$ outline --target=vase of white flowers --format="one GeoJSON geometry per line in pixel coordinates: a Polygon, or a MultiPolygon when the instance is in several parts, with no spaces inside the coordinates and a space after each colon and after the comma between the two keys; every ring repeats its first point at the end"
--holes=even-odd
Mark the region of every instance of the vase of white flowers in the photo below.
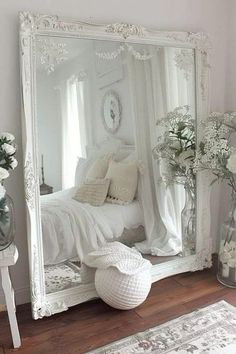
{"type": "Polygon", "coordinates": [[[189,112],[189,106],[183,106],[177,107],[163,118],[157,122],[160,134],[157,140],[157,144],[153,149],[153,155],[160,163],[161,176],[166,185],[173,183],[180,183],[188,186],[189,188],[194,189],[195,183],[195,175],[193,169],[193,165],[195,157],[195,123],[189,112]]]}
{"type": "Polygon", "coordinates": [[[227,286],[236,287],[236,148],[234,145],[236,134],[236,112],[222,114],[215,112],[211,114],[203,125],[203,135],[196,155],[195,168],[198,171],[204,170],[211,171],[214,177],[212,184],[218,181],[225,181],[230,186],[232,193],[232,206],[227,220],[222,224],[220,237],[219,250],[218,272],[217,277],[220,282],[227,286]]]}
{"type": "Polygon", "coordinates": [[[182,235],[182,255],[186,256],[194,253],[195,245],[195,220],[196,216],[195,209],[195,174],[194,170],[195,150],[195,122],[192,118],[189,106],[185,105],[176,108],[170,112],[163,118],[157,122],[160,134],[157,145],[153,148],[153,157],[159,161],[159,166],[161,179],[165,184],[167,186],[175,183],[184,185],[185,189],[185,205],[181,213],[182,235]]]}
{"type": "Polygon", "coordinates": [[[185,205],[183,209],[181,214],[182,234],[182,256],[187,256],[191,255],[195,253],[196,233],[196,219],[195,194],[193,188],[190,187],[188,183],[185,186],[185,205]]]}
{"type": "Polygon", "coordinates": [[[236,196],[235,193],[232,197],[231,207],[228,219],[224,222],[221,228],[220,240],[219,251],[218,270],[217,277],[220,282],[227,286],[231,287],[236,288],[236,196]]]}
{"type": "Polygon", "coordinates": [[[13,202],[9,195],[6,193],[6,189],[3,185],[4,180],[9,177],[9,171],[14,169],[17,165],[17,161],[15,157],[16,149],[14,142],[14,136],[9,133],[0,133],[0,251],[8,247],[12,242],[14,238],[15,234],[14,209],[13,202]]]}

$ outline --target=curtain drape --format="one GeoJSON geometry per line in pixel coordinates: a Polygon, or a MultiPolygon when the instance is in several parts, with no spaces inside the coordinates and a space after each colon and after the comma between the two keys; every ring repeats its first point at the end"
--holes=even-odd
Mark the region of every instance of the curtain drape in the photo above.
{"type": "Polygon", "coordinates": [[[167,187],[160,181],[161,173],[159,164],[152,158],[152,150],[156,143],[158,135],[164,133],[156,130],[156,122],[165,115],[168,111],[172,110],[178,106],[188,104],[193,105],[192,109],[194,110],[194,95],[192,95],[192,77],[189,83],[183,77],[183,73],[174,63],[175,48],[162,48],[157,52],[153,50],[152,60],[139,61],[130,56],[128,63],[128,70],[130,77],[131,89],[131,95],[134,99],[133,105],[135,119],[136,119],[135,130],[137,152],[138,158],[143,161],[146,167],[144,175],[140,179],[140,199],[143,207],[146,233],[146,240],[135,245],[143,253],[149,253],[160,256],[177,255],[182,249],[181,213],[185,202],[185,191],[183,185],[175,184],[167,187]]]}
{"type": "Polygon", "coordinates": [[[84,83],[73,76],[61,83],[59,88],[60,90],[61,114],[62,120],[62,189],[70,188],[74,186],[75,172],[79,157],[85,157],[86,143],[86,137],[84,125],[85,125],[84,93],[84,83]]]}

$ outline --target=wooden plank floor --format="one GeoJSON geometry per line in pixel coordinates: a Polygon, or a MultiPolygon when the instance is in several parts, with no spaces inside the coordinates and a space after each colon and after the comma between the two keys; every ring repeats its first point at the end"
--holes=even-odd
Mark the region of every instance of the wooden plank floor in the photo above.
{"type": "MultiPolygon", "coordinates": [[[[30,307],[29,304],[19,306],[17,310],[17,314],[22,341],[22,348],[16,351],[18,354],[75,354],[84,353],[95,348],[162,323],[190,312],[200,307],[203,307],[220,300],[224,300],[236,306],[236,290],[225,287],[217,282],[214,274],[210,269],[199,272],[182,274],[162,280],[154,284],[146,302],[136,309],[128,311],[119,311],[111,308],[99,300],[85,303],[74,307],[63,313],[55,315],[51,317],[35,321],[31,319],[30,307]]],[[[5,354],[13,352],[9,326],[6,313],[0,313],[0,354],[5,354]]]]}

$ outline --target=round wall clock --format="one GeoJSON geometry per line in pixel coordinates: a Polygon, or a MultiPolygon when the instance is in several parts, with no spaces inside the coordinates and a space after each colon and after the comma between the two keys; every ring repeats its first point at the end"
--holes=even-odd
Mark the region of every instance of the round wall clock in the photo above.
{"type": "Polygon", "coordinates": [[[105,129],[109,132],[113,134],[117,131],[120,125],[121,115],[121,105],[119,97],[116,92],[112,91],[108,91],[105,95],[103,99],[102,106],[102,112],[103,122],[105,129]]]}

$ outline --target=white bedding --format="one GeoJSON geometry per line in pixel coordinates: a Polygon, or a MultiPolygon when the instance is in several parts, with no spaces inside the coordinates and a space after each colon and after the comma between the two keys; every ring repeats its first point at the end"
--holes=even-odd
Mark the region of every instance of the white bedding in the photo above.
{"type": "Polygon", "coordinates": [[[107,203],[99,207],[94,207],[88,204],[84,204],[72,199],[75,192],[76,187],[67,190],[40,197],[41,205],[41,214],[43,241],[44,257],[44,265],[55,264],[78,256],[81,261],[87,253],[92,251],[103,245],[107,241],[115,241],[120,237],[125,229],[133,229],[143,225],[143,216],[139,202],[135,201],[128,205],[119,205],[107,203]]]}

